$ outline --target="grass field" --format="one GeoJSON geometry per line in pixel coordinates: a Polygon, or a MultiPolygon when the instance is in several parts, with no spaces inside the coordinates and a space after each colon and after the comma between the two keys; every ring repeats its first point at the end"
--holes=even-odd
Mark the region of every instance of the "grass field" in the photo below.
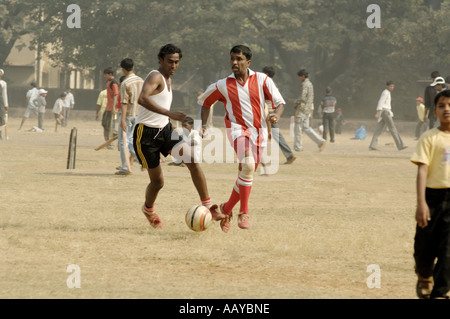
{"type": "MultiPolygon", "coordinates": [[[[398,153],[389,134],[380,136],[380,152],[369,152],[368,147],[373,130],[365,141],[351,140],[352,133],[347,131],[320,153],[308,138],[304,137],[305,151],[296,154],[297,160],[291,165],[280,165],[278,172],[268,177],[256,175],[250,201],[250,230],[239,230],[235,218],[229,234],[223,233],[217,223],[203,233],[196,233],[188,229],[184,221],[185,211],[199,201],[187,169],[162,164],[165,177],[165,185],[158,198],[156,207],[165,224],[164,230],[152,230],[141,211],[149,176],[135,165],[133,174],[125,177],[113,175],[120,161],[118,149],[95,151],[96,147],[104,142],[101,124],[92,120],[74,119],[57,133],[53,131],[53,120],[47,120],[45,133],[28,132],[36,120],[31,118],[21,131],[17,131],[21,118],[9,118],[10,140],[0,142],[0,298],[149,298],[154,299],[185,298],[342,299],[416,299],[413,254],[416,168],[409,160],[415,145],[412,134],[414,123],[407,125],[400,132],[408,149],[398,153]],[[70,130],[73,126],[78,129],[76,167],[72,170],[66,170],[70,130]],[[371,273],[366,270],[371,264],[379,265],[381,288],[369,288],[367,280],[371,273]],[[66,281],[72,274],[67,268],[71,264],[79,265],[81,288],[69,288],[66,281]]],[[[237,164],[201,164],[207,179],[211,197],[218,203],[227,201],[237,174],[237,164]]],[[[282,132],[292,146],[286,124],[282,132]]],[[[280,153],[280,163],[286,159],[280,153]]]]}

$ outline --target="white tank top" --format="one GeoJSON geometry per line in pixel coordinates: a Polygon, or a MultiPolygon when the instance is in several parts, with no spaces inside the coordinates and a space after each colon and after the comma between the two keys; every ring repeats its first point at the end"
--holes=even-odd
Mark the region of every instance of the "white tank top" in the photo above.
{"type": "MultiPolygon", "coordinates": [[[[162,128],[166,126],[169,122],[169,118],[168,116],[153,112],[139,105],[139,111],[137,116],[136,123],[141,123],[148,127],[157,128],[162,128]]],[[[168,91],[168,86],[164,76],[161,75],[165,84],[163,91],[155,95],[148,97],[154,103],[165,109],[170,110],[173,97],[172,90],[168,91]]],[[[152,70],[147,76],[147,78],[154,72],[160,72],[156,70],[152,70]]]]}

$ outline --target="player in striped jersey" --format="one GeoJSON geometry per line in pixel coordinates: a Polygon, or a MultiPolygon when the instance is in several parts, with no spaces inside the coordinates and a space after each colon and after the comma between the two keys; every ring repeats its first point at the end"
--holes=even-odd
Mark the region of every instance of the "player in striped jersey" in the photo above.
{"type": "Polygon", "coordinates": [[[239,174],[228,201],[220,205],[220,211],[211,210],[213,214],[213,218],[220,221],[220,226],[224,232],[228,232],[231,225],[232,211],[235,205],[240,202],[238,225],[241,229],[249,229],[249,213],[248,202],[253,182],[253,175],[259,163],[263,148],[267,146],[268,132],[264,109],[266,100],[271,101],[272,106],[275,110],[268,118],[273,125],[278,122],[284,110],[285,102],[272,79],[263,73],[252,71],[249,67],[251,63],[252,53],[249,47],[243,45],[239,45],[232,48],[230,52],[230,64],[233,74],[210,85],[197,102],[202,106],[202,120],[204,133],[210,108],[215,102],[220,101],[225,105],[225,121],[228,138],[235,150],[239,163],[239,174]]]}

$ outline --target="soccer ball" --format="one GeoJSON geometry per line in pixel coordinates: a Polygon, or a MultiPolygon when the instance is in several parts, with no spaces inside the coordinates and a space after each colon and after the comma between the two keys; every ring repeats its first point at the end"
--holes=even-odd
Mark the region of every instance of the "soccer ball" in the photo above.
{"type": "Polygon", "coordinates": [[[212,217],[211,213],[207,207],[200,205],[195,205],[188,210],[185,216],[185,221],[187,225],[190,229],[194,231],[199,232],[206,230],[210,226],[212,222],[212,217]]]}

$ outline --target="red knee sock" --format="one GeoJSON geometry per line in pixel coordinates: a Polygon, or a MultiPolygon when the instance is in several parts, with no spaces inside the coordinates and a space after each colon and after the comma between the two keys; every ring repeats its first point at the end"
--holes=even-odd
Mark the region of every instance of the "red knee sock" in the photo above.
{"type": "Polygon", "coordinates": [[[251,191],[253,180],[254,179],[245,179],[239,176],[238,181],[240,197],[240,209],[239,213],[244,213],[248,214],[249,211],[248,204],[249,199],[251,191]]]}
{"type": "Polygon", "coordinates": [[[225,213],[230,214],[231,214],[232,210],[237,203],[239,202],[240,198],[240,193],[238,184],[238,181],[237,180],[234,186],[230,197],[228,201],[224,205],[224,209],[225,213]]]}

